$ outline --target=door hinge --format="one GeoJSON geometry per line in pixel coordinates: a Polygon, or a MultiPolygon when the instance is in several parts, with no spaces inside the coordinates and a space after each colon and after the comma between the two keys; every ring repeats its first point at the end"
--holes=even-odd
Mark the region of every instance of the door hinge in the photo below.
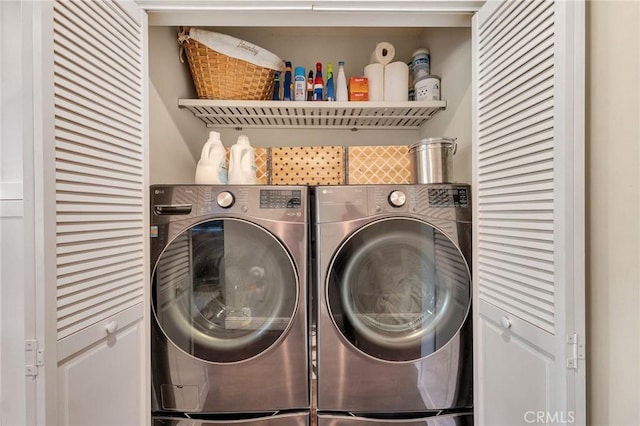
{"type": "Polygon", "coordinates": [[[567,343],[569,346],[569,356],[567,360],[567,369],[578,369],[578,360],[585,360],[585,347],[584,343],[579,339],[579,335],[577,333],[573,333],[568,335],[567,339],[567,343]]]}
{"type": "Polygon", "coordinates": [[[25,340],[25,357],[26,361],[25,366],[25,376],[37,376],[39,367],[44,365],[44,349],[38,347],[38,340],[27,339],[29,340],[25,340]]]}

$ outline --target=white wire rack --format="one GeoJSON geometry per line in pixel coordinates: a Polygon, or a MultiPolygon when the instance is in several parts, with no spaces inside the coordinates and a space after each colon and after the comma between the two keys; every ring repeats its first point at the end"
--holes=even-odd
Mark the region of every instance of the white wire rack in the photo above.
{"type": "Polygon", "coordinates": [[[243,101],[188,99],[178,99],[179,108],[187,108],[208,127],[223,128],[327,128],[356,130],[361,129],[418,129],[437,112],[446,108],[446,101],[421,102],[417,101],[401,102],[337,102],[289,101],[243,101]]]}

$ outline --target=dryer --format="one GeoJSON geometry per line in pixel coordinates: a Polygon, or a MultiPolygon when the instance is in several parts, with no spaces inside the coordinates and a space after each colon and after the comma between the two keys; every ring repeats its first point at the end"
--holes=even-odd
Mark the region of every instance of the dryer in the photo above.
{"type": "Polygon", "coordinates": [[[444,424],[449,421],[459,424],[470,424],[473,396],[472,376],[471,275],[471,217],[470,186],[462,184],[416,184],[406,185],[319,186],[315,188],[314,202],[317,321],[317,403],[319,425],[362,425],[367,417],[377,425],[386,424],[382,419],[397,419],[388,424],[444,424]],[[424,418],[445,412],[467,413],[463,416],[411,422],[410,418],[424,418]],[[334,417],[340,413],[351,413],[339,421],[334,417]]]}
{"type": "Polygon", "coordinates": [[[151,343],[153,424],[231,424],[293,426],[308,425],[310,404],[307,297],[308,192],[305,186],[257,186],[155,185],[150,188],[151,214],[151,236],[150,240],[152,300],[151,343]]]}

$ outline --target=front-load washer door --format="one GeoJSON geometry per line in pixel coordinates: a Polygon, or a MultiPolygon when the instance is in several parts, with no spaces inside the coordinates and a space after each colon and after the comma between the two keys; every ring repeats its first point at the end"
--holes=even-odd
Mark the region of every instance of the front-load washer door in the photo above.
{"type": "Polygon", "coordinates": [[[414,361],[428,356],[446,345],[461,329],[469,312],[471,303],[471,290],[470,271],[459,249],[446,235],[426,222],[409,218],[386,218],[360,228],[343,241],[331,262],[326,285],[328,308],[333,322],[344,338],[359,351],[377,359],[396,362],[414,361]]]}
{"type": "Polygon", "coordinates": [[[227,363],[243,361],[262,354],[278,343],[288,331],[295,313],[300,289],[294,263],[286,249],[276,237],[256,224],[242,220],[226,218],[202,222],[181,233],[164,250],[154,268],[152,280],[152,305],[157,323],[168,339],[184,352],[199,359],[216,363],[227,363]]]}

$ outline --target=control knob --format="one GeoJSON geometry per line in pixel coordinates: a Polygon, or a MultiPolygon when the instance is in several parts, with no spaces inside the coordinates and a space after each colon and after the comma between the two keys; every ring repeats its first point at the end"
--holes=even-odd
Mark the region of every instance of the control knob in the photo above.
{"type": "Polygon", "coordinates": [[[394,190],[389,194],[388,199],[389,204],[394,207],[402,207],[406,202],[406,195],[403,191],[399,190],[394,190]]]}
{"type": "Polygon", "coordinates": [[[233,194],[231,192],[227,191],[223,191],[218,194],[218,195],[216,200],[218,205],[219,206],[223,208],[227,208],[231,207],[234,203],[235,202],[235,198],[233,194]]]}

